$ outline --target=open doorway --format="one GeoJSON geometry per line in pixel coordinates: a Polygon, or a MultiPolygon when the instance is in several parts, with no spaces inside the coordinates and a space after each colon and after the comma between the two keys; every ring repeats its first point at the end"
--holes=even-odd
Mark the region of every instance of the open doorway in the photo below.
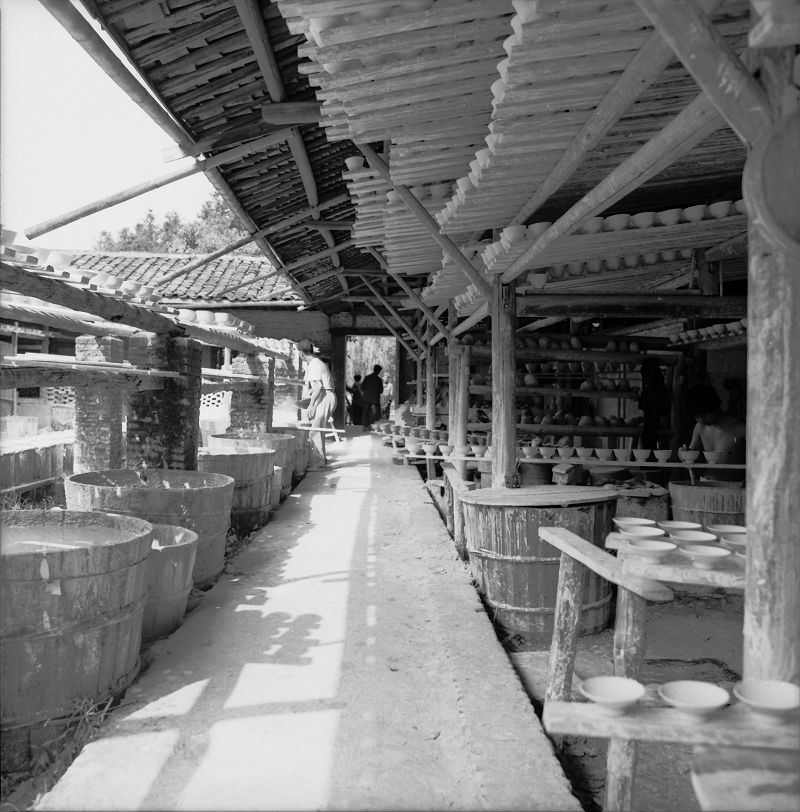
{"type": "MultiPolygon", "coordinates": [[[[372,372],[375,365],[380,365],[382,369],[380,375],[383,385],[383,392],[380,397],[381,415],[388,418],[391,409],[396,405],[397,371],[397,345],[395,337],[385,336],[347,335],[346,340],[345,365],[346,386],[351,387],[356,374],[361,375],[362,379],[372,372]]],[[[359,425],[362,421],[349,407],[350,396],[348,393],[348,422],[359,425]]]]}

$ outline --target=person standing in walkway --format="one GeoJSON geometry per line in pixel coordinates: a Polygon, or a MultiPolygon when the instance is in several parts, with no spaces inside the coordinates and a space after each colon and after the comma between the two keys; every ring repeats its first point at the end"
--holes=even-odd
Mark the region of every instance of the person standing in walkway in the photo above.
{"type": "Polygon", "coordinates": [[[314,353],[312,343],[307,339],[303,339],[297,345],[306,363],[304,382],[305,396],[309,397],[309,404],[307,408],[308,417],[311,421],[311,439],[316,451],[316,458],[310,470],[318,469],[327,465],[325,446],[325,432],[329,429],[328,425],[337,403],[331,371],[325,363],[314,353]]]}
{"type": "Polygon", "coordinates": [[[368,430],[372,422],[380,418],[380,397],[383,391],[383,383],[380,376],[382,369],[380,365],[373,366],[373,372],[364,378],[361,387],[361,391],[363,402],[363,420],[362,425],[364,430],[368,430]]]}
{"type": "Polygon", "coordinates": [[[349,393],[351,398],[349,410],[351,424],[355,426],[361,424],[363,414],[363,400],[361,390],[362,375],[355,373],[352,386],[346,387],[347,392],[349,393]]]}

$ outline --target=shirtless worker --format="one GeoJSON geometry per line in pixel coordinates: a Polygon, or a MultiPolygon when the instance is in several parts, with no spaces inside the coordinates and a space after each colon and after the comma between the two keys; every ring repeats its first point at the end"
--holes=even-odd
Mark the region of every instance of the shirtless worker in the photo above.
{"type": "MultiPolygon", "coordinates": [[[[686,412],[696,420],[689,449],[727,453],[722,463],[744,464],[746,460],[745,442],[746,438],[746,426],[743,421],[722,411],[719,396],[712,386],[705,384],[691,386],[686,393],[686,412]]],[[[715,478],[744,479],[744,471],[737,470],[729,472],[714,471],[715,478]]]]}
{"type": "Polygon", "coordinates": [[[333,378],[329,368],[313,351],[313,344],[307,339],[303,339],[296,345],[306,361],[306,366],[304,382],[309,402],[307,413],[312,425],[311,439],[317,453],[317,458],[311,470],[318,470],[328,464],[325,449],[325,432],[328,428],[329,420],[335,410],[337,401],[335,396],[333,378]]]}

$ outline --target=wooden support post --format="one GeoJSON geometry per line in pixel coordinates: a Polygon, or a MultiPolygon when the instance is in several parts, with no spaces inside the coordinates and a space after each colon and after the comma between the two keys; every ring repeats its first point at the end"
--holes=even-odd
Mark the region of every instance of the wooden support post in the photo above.
{"type": "Polygon", "coordinates": [[[419,408],[424,405],[424,391],[425,371],[422,357],[418,357],[411,354],[416,363],[416,378],[417,382],[416,389],[416,406],[419,408]]]}
{"type": "Polygon", "coordinates": [[[436,427],[436,399],[435,366],[435,354],[433,349],[429,349],[425,356],[426,379],[425,388],[426,422],[426,428],[433,429],[436,427]]]}
{"type": "MultiPolygon", "coordinates": [[[[454,411],[449,428],[450,444],[465,449],[467,445],[467,434],[469,399],[469,381],[471,352],[469,346],[458,345],[458,351],[456,355],[456,387],[454,411]]],[[[466,478],[466,462],[462,460],[455,463],[456,469],[463,480],[466,478]]]]}
{"type": "Polygon", "coordinates": [[[332,358],[331,369],[334,381],[337,404],[334,414],[334,424],[336,428],[345,429],[346,403],[346,335],[333,335],[332,340],[332,358]]]}
{"type": "Polygon", "coordinates": [[[556,602],[554,613],[555,625],[551,648],[545,701],[569,701],[577,648],[577,641],[580,625],[586,569],[584,565],[566,553],[561,553],[556,602]]]}
{"type": "Polygon", "coordinates": [[[423,227],[453,261],[458,268],[483,295],[487,300],[491,293],[491,288],[482,275],[476,270],[454,242],[440,232],[438,225],[424,207],[405,186],[397,185],[393,182],[388,166],[374,150],[366,144],[355,144],[366,157],[371,167],[398,193],[405,204],[416,216],[423,227]]]}
{"type": "MultiPolygon", "coordinates": [[[[644,598],[621,586],[618,591],[614,640],[613,644],[614,670],[615,675],[637,679],[644,660],[645,646],[646,602],[644,598]]],[[[612,812],[630,810],[633,783],[635,774],[637,741],[613,736],[609,741],[607,756],[606,794],[603,809],[612,812]]]]}
{"type": "Polygon", "coordinates": [[[743,142],[752,147],[765,132],[772,120],[772,112],[766,94],[720,33],[693,0],[635,0],[640,8],[671,47],[686,68],[743,142]]]}
{"type": "MultiPolygon", "coordinates": [[[[743,676],[800,682],[800,547],[797,542],[797,496],[800,491],[800,436],[797,431],[796,405],[800,400],[800,275],[798,271],[799,245],[794,252],[776,240],[759,218],[749,223],[747,434],[747,527],[752,542],[747,549],[744,624],[743,676]]],[[[776,110],[786,89],[790,89],[792,57],[779,50],[761,52],[761,75],[768,84],[769,97],[776,110]]],[[[760,186],[759,143],[746,166],[744,189],[748,212],[757,211],[757,190],[760,186]]],[[[770,180],[771,205],[785,208],[796,188],[783,188],[784,200],[776,199],[781,184],[770,180]]],[[[793,139],[794,158],[783,158],[796,167],[800,161],[800,144],[793,139]]],[[[788,166],[782,162],[776,165],[788,171],[788,166]]]]}
{"type": "MultiPolygon", "coordinates": [[[[457,382],[458,378],[457,364],[458,366],[458,342],[454,339],[450,339],[447,344],[448,374],[448,433],[452,429],[454,422],[457,382]]],[[[455,319],[455,308],[451,301],[448,307],[448,320],[452,323],[455,319]]],[[[455,445],[450,437],[450,444],[455,445]]]]}
{"type": "Polygon", "coordinates": [[[515,369],[516,360],[515,343],[515,291],[513,285],[504,285],[496,278],[493,288],[491,305],[492,411],[492,487],[519,488],[520,478],[517,469],[516,446],[515,369]]]}

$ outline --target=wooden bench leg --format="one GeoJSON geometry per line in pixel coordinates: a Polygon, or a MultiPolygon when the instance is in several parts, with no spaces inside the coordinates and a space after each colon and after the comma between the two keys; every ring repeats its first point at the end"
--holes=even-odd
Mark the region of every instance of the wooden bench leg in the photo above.
{"type": "MultiPolygon", "coordinates": [[[[619,586],[613,650],[615,675],[637,679],[644,661],[645,641],[646,600],[624,588],[619,586]]],[[[626,812],[631,809],[633,785],[637,752],[637,741],[612,736],[609,742],[607,756],[606,794],[603,812],[626,812]]]]}
{"type": "Polygon", "coordinates": [[[585,566],[565,553],[561,553],[556,603],[554,613],[554,630],[550,654],[548,677],[545,700],[569,701],[576,654],[586,570],[585,566]]]}

